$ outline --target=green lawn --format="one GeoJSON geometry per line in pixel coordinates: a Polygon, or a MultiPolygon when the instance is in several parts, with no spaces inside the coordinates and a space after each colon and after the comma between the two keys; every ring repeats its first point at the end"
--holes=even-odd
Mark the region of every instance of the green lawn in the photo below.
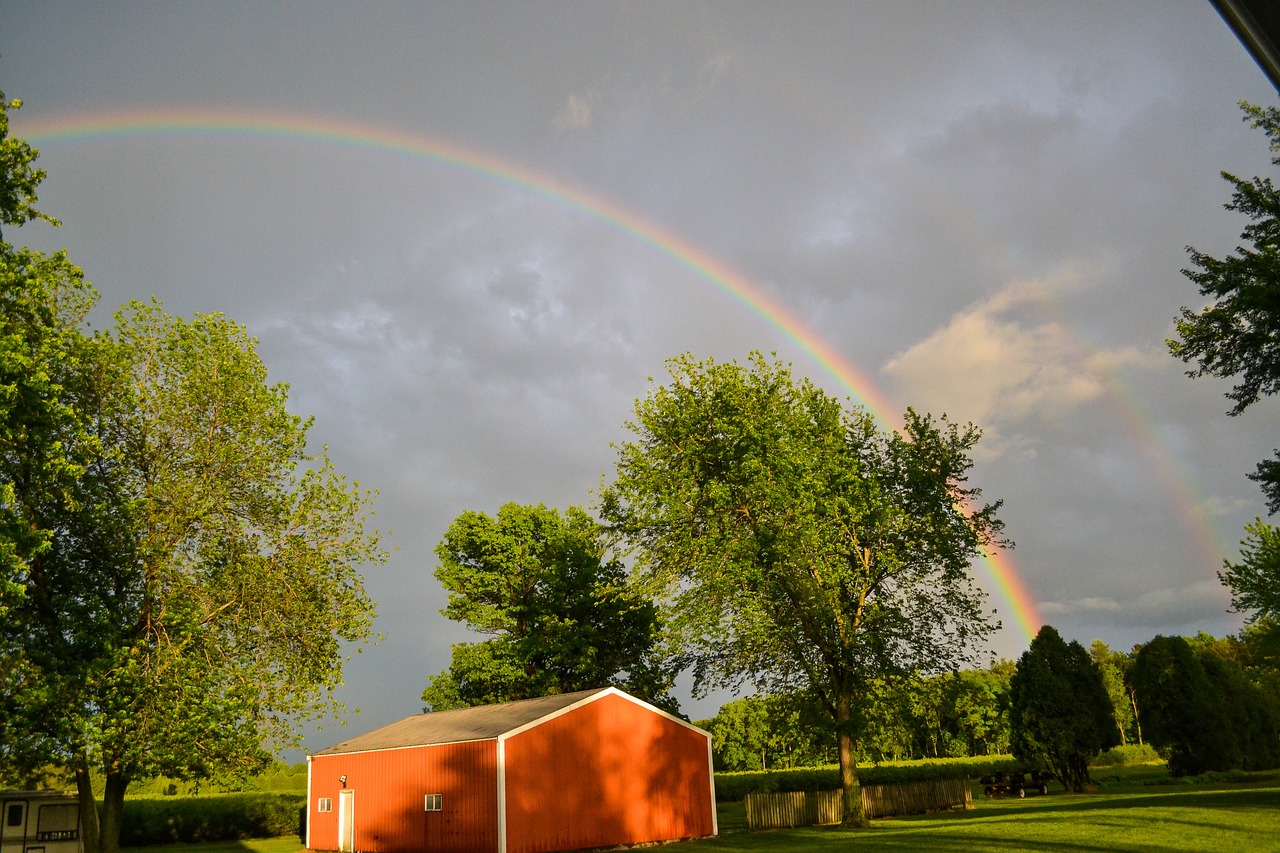
{"type": "Polygon", "coordinates": [[[1280,851],[1280,783],[1266,783],[1130,788],[1083,795],[1050,794],[1019,799],[975,799],[972,811],[876,821],[873,830],[855,832],[826,827],[746,833],[741,804],[723,804],[720,809],[721,837],[676,846],[691,851],[783,851],[830,850],[925,851],[929,853],[956,853],[972,851],[1152,851],[1280,851]]]}
{"type": "Polygon", "coordinates": [[[305,849],[295,834],[276,838],[262,839],[246,839],[238,841],[208,842],[196,844],[171,844],[131,848],[124,848],[140,853],[296,853],[305,849]]]}
{"type": "MultiPolygon", "coordinates": [[[[1059,851],[1063,853],[1103,853],[1185,851],[1280,851],[1280,782],[1266,782],[1109,788],[1100,793],[1071,796],[1053,791],[1047,796],[987,800],[979,794],[971,811],[880,820],[871,831],[847,832],[834,827],[746,832],[743,804],[729,803],[719,805],[721,837],[660,848],[664,850],[710,851],[921,851],[925,853],[982,853],[986,851],[1059,851]]],[[[272,839],[136,848],[136,853],[297,853],[302,849],[295,835],[272,839]]]]}

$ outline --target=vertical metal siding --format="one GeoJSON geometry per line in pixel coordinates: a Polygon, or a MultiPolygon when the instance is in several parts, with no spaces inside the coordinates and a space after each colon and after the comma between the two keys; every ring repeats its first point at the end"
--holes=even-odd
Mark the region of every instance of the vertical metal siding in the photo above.
{"type": "Polygon", "coordinates": [[[617,695],[608,695],[505,739],[507,853],[536,853],[647,842],[715,834],[715,822],[707,736],[617,695]]]}
{"type": "Polygon", "coordinates": [[[492,740],[347,754],[311,757],[308,814],[309,841],[313,850],[338,850],[338,805],[341,776],[347,775],[346,789],[354,791],[355,848],[363,853],[415,853],[426,850],[454,853],[492,853],[497,850],[496,742],[492,740]],[[442,794],[442,811],[425,812],[424,799],[427,794],[442,794]],[[335,809],[330,813],[317,812],[319,798],[332,798],[335,809]]]}

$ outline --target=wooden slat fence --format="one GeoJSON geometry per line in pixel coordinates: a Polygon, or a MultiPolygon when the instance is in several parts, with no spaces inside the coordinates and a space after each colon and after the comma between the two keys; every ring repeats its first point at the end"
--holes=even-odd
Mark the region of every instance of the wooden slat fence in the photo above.
{"type": "MultiPolygon", "coordinates": [[[[889,785],[865,785],[861,787],[863,807],[868,818],[918,813],[950,808],[972,808],[971,786],[967,778],[954,778],[889,785]]],[[[783,828],[840,823],[843,816],[842,791],[836,790],[813,792],[787,792],[767,794],[747,794],[744,799],[748,829],[783,828]]]]}

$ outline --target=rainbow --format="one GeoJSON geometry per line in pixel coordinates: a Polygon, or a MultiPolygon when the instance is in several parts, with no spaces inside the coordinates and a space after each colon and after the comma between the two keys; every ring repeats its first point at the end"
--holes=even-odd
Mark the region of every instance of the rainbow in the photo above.
{"type": "MultiPolygon", "coordinates": [[[[27,121],[24,113],[12,115],[11,121],[29,141],[46,146],[154,137],[252,139],[310,143],[430,162],[505,184],[571,209],[655,250],[700,278],[780,332],[828,374],[859,404],[885,423],[898,423],[897,409],[871,379],[854,366],[784,305],[730,266],[687,239],[603,197],[525,167],[448,141],[384,126],[343,122],[323,117],[246,111],[167,110],[83,112],[27,121]]],[[[998,596],[1008,605],[1018,637],[1028,644],[1043,623],[1035,601],[1007,551],[994,550],[979,559],[998,596]]]]}

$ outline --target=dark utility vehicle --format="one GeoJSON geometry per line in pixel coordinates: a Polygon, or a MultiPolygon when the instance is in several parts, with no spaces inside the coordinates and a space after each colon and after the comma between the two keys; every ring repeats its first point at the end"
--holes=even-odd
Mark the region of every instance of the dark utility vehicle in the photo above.
{"type": "Polygon", "coordinates": [[[1051,771],[1032,770],[1029,774],[1023,772],[1013,772],[1007,775],[999,771],[993,776],[985,776],[980,779],[986,797],[1001,797],[1011,795],[1024,798],[1029,790],[1043,794],[1048,794],[1048,782],[1056,778],[1051,771]],[[1026,780],[1030,775],[1030,783],[1026,780]]]}

